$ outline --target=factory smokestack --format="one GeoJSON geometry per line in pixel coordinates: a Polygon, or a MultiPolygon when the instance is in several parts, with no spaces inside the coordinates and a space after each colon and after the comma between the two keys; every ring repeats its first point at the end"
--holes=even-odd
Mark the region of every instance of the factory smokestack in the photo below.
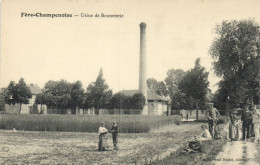
{"type": "Polygon", "coordinates": [[[139,73],[139,91],[142,92],[146,99],[146,103],[147,101],[147,85],[146,68],[146,23],[142,22],[139,26],[140,26],[140,56],[139,73]]]}

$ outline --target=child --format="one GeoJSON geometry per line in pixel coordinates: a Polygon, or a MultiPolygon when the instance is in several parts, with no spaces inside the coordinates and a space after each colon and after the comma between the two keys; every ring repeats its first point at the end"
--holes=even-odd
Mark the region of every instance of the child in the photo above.
{"type": "Polygon", "coordinates": [[[207,129],[205,125],[201,125],[201,128],[203,132],[202,131],[201,135],[197,138],[202,141],[207,140],[211,140],[212,138],[210,133],[207,129]]]}

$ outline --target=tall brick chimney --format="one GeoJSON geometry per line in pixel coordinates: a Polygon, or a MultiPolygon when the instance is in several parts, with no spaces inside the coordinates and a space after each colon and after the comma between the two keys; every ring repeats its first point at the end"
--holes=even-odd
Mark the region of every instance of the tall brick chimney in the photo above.
{"type": "Polygon", "coordinates": [[[139,26],[140,26],[140,56],[139,73],[139,91],[142,92],[146,99],[146,104],[147,102],[147,84],[146,67],[146,23],[142,22],[139,26]]]}

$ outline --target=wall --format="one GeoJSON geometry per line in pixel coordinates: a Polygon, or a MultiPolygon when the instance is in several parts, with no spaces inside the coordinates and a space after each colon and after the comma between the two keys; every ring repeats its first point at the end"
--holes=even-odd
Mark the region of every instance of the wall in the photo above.
{"type": "Polygon", "coordinates": [[[99,109],[99,115],[108,115],[109,114],[109,110],[107,109],[99,109]]]}
{"type": "Polygon", "coordinates": [[[17,115],[20,111],[20,105],[18,104],[13,104],[15,105],[12,104],[8,105],[10,104],[5,104],[5,112],[4,113],[8,114],[12,114],[17,113],[17,115]]]}
{"type": "Polygon", "coordinates": [[[163,105],[162,109],[163,111],[163,115],[167,115],[167,109],[168,107],[167,103],[164,102],[163,105]]]}
{"type": "Polygon", "coordinates": [[[163,102],[158,102],[158,104],[157,115],[161,115],[159,116],[163,115],[163,102]]]}
{"type": "Polygon", "coordinates": [[[40,114],[47,114],[47,107],[44,103],[43,105],[38,104],[37,107],[37,113],[40,114]]]}
{"type": "MultiPolygon", "coordinates": [[[[19,114],[20,112],[20,104],[16,103],[17,104],[12,105],[14,104],[5,104],[5,113],[7,114],[11,114],[15,113],[19,114]]],[[[21,114],[30,114],[30,112],[32,108],[33,107],[28,104],[22,104],[21,107],[21,114]]]]}
{"type": "Polygon", "coordinates": [[[163,115],[167,115],[167,110],[168,106],[166,102],[150,101],[148,105],[149,105],[149,115],[161,115],[159,116],[163,115]]]}
{"type": "Polygon", "coordinates": [[[30,114],[31,110],[32,110],[32,106],[28,104],[22,104],[21,107],[21,114],[30,114]]]}
{"type": "MultiPolygon", "coordinates": [[[[29,103],[27,104],[22,104],[21,107],[21,114],[27,114],[36,113],[38,112],[38,108],[36,104],[35,106],[35,103],[36,95],[32,95],[32,97],[33,98],[29,99],[29,103]]],[[[9,106],[9,104],[5,104],[5,113],[19,113],[20,111],[20,105],[21,104],[17,103],[14,105],[10,104],[9,106]]]]}
{"type": "Polygon", "coordinates": [[[148,115],[158,115],[158,102],[156,101],[152,101],[148,102],[148,108],[149,110],[148,115]]]}
{"type": "Polygon", "coordinates": [[[150,101],[149,103],[148,101],[148,115],[153,115],[155,110],[154,101],[150,101]]]}

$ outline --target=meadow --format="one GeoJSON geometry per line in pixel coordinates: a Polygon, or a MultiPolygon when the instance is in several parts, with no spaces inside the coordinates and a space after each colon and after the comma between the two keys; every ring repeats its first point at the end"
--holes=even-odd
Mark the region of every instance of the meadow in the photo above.
{"type": "Polygon", "coordinates": [[[108,134],[108,140],[109,146],[108,151],[100,152],[97,150],[98,140],[98,133],[76,132],[61,132],[39,131],[24,131],[0,130],[0,164],[148,164],[154,161],[160,164],[162,160],[177,150],[196,135],[200,134],[201,130],[200,128],[201,123],[192,122],[180,125],[167,126],[156,131],[151,131],[151,133],[137,133],[133,134],[125,133],[119,133],[119,143],[118,141],[119,150],[113,150],[113,147],[111,134],[108,134]]]}
{"type": "Polygon", "coordinates": [[[180,124],[181,120],[180,116],[152,116],[130,115],[57,115],[51,114],[47,115],[37,114],[2,114],[0,117],[0,129],[11,130],[15,128],[16,130],[33,131],[47,131],[70,132],[97,132],[99,126],[101,122],[105,122],[105,125],[109,130],[112,125],[112,121],[117,121],[120,126],[120,133],[147,133],[152,130],[167,126],[180,124]]]}
{"type": "MultiPolygon", "coordinates": [[[[152,164],[166,164],[174,162],[178,164],[195,158],[192,156],[187,159],[179,154],[185,143],[201,133],[201,124],[206,124],[206,118],[202,116],[200,122],[195,121],[191,122],[187,121],[181,121],[181,116],[151,116],[129,115],[102,115],[98,116],[82,115],[32,115],[4,114],[0,116],[0,164],[152,164]],[[97,131],[101,121],[105,122],[109,130],[114,120],[118,122],[120,130],[119,137],[119,150],[113,150],[112,135],[108,133],[108,140],[109,146],[108,151],[100,152],[97,150],[98,142],[98,136],[97,131]]],[[[204,153],[196,155],[196,160],[200,160],[205,157],[204,153]]],[[[207,153],[212,151],[216,142],[212,141],[209,145],[213,147],[205,153],[207,153]]],[[[208,155],[215,156],[221,149],[221,148],[208,155]]],[[[217,141],[217,145],[223,145],[226,141],[217,141]]],[[[224,122],[228,119],[225,116],[219,119],[224,122]]],[[[221,124],[222,127],[227,124],[221,124]]]]}

